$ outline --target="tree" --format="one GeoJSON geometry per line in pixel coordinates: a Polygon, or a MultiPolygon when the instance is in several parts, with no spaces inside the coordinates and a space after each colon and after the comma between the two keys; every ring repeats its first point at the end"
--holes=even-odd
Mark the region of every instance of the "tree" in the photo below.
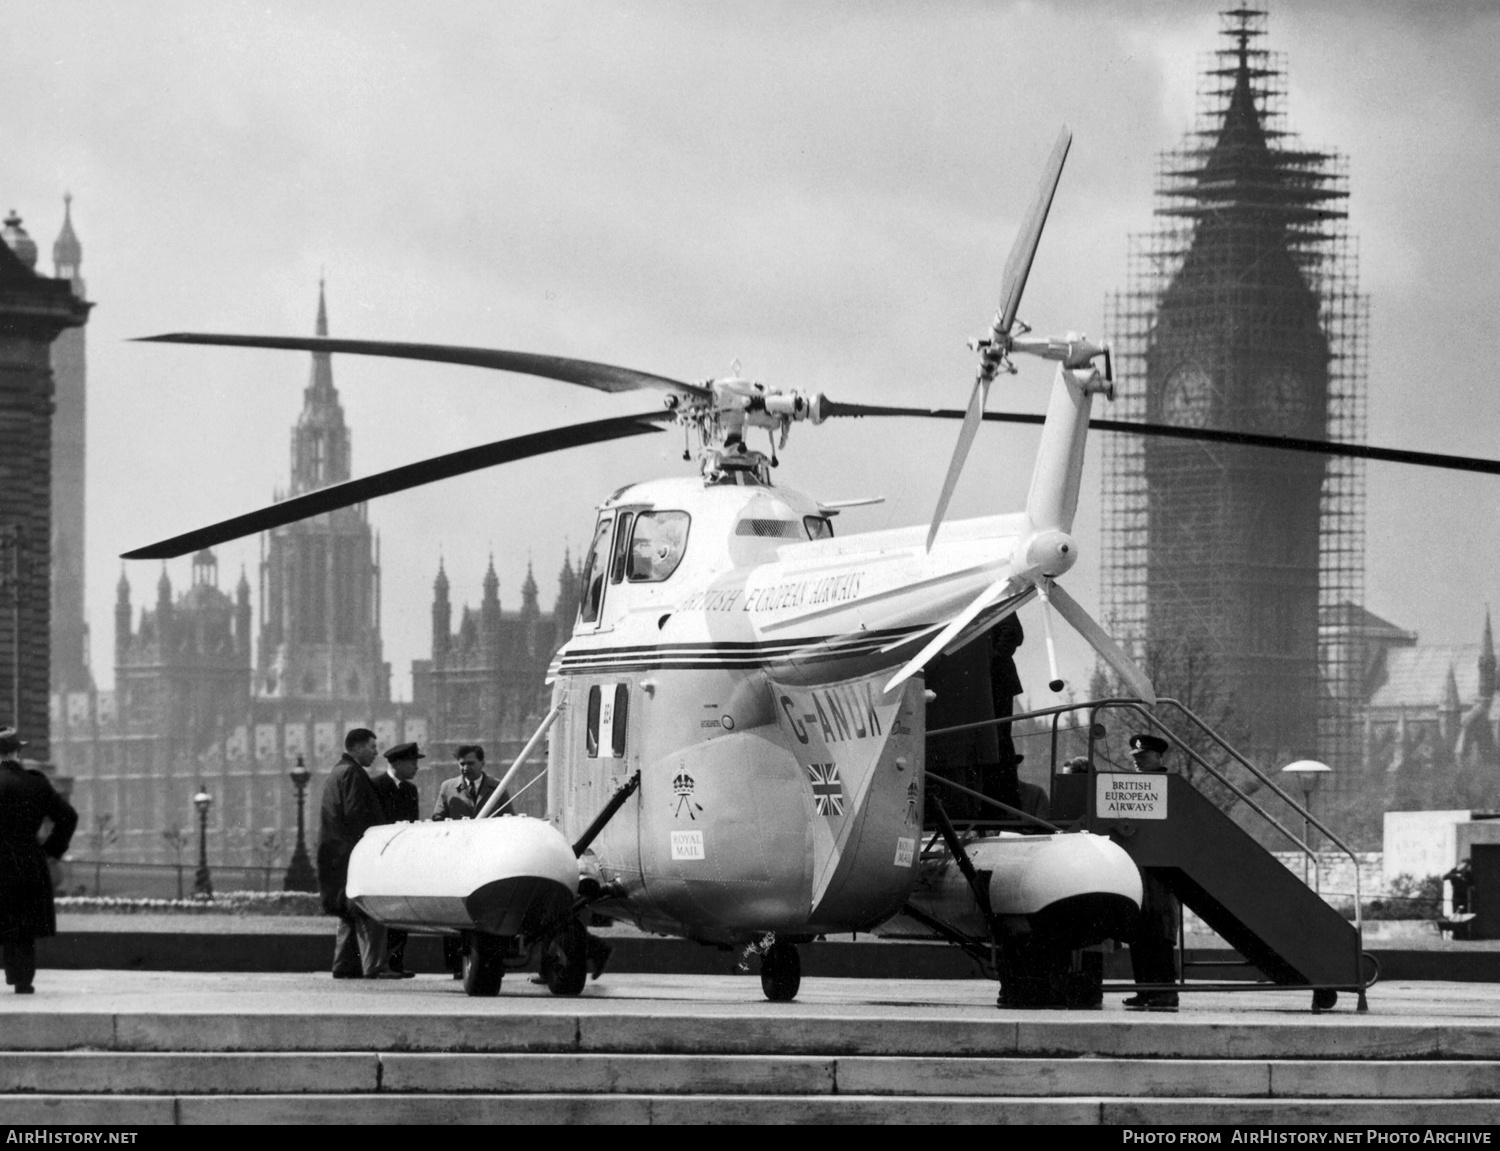
{"type": "Polygon", "coordinates": [[[266,832],[251,848],[257,866],[263,870],[264,882],[264,890],[269,893],[271,873],[278,863],[281,850],[281,845],[278,834],[274,830],[266,832]]]}
{"type": "Polygon", "coordinates": [[[104,851],[118,840],[118,831],[114,824],[113,813],[102,813],[94,815],[93,828],[89,835],[89,840],[95,856],[95,897],[102,895],[102,877],[103,857],[104,851]]]}
{"type": "MultiPolygon", "coordinates": [[[[1217,659],[1202,635],[1188,634],[1149,641],[1140,664],[1160,697],[1175,699],[1233,747],[1244,746],[1247,734],[1221,678],[1217,659]]],[[[1245,794],[1253,794],[1264,785],[1197,725],[1185,719],[1173,709],[1162,709],[1157,718],[1192,755],[1178,749],[1170,758],[1170,765],[1227,813],[1241,801],[1232,788],[1215,777],[1215,771],[1245,794]]],[[[1127,725],[1114,724],[1101,754],[1115,764],[1128,764],[1127,738],[1135,729],[1127,725]]],[[[1098,670],[1090,686],[1095,696],[1129,697],[1135,694],[1121,681],[1098,670]]]]}
{"type": "Polygon", "coordinates": [[[187,832],[181,826],[175,826],[162,832],[162,838],[174,852],[177,880],[177,899],[181,901],[184,897],[183,851],[189,846],[190,838],[187,832]]]}

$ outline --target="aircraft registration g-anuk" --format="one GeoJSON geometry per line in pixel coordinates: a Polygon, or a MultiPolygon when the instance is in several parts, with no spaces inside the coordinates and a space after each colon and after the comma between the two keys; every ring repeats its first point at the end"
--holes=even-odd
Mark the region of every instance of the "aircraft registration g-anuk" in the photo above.
{"type": "MultiPolygon", "coordinates": [[[[1079,336],[1035,337],[1016,313],[1072,137],[1063,129],[1003,271],[1000,305],[984,340],[970,402],[964,413],[846,403],[733,376],[694,384],[604,364],[502,350],[333,338],[176,334],[151,338],[164,342],[362,354],[474,365],[546,377],[609,392],[652,389],[666,397],[660,409],[512,438],[326,488],[126,554],[126,558],[170,557],[390,493],[513,460],[681,425],[698,439],[698,475],[626,485],[601,504],[583,572],[583,598],[575,628],[550,665],[551,708],[510,775],[547,736],[548,817],[388,825],[368,831],[352,857],[347,894],[369,915],[392,926],[465,937],[465,989],[476,996],[498,993],[507,957],[540,943],[550,989],[576,995],[585,985],[585,919],[594,914],[710,944],[759,947],[764,994],[777,1001],[794,998],[801,978],[797,944],[823,934],[870,931],[902,912],[939,920],[1002,951],[1022,935],[1074,949],[1125,935],[1143,897],[1139,870],[1118,844],[1088,832],[995,835],[946,846],[956,867],[922,868],[927,811],[925,667],[970,642],[1033,598],[1056,610],[1148,705],[1156,701],[1148,678],[1059,583],[1079,558],[1072,530],[1094,397],[1113,395],[1108,348],[1079,336]],[[762,428],[784,449],[791,424],[869,416],[963,418],[958,443],[930,524],[836,536],[837,505],[771,483],[771,457],[750,447],[746,434],[762,428]],[[1037,420],[985,412],[992,381],[1021,353],[1057,363],[1028,495],[1021,510],[948,522],[947,503],[983,419],[1037,420]]],[[[1183,428],[1095,421],[1095,426],[1491,470],[1448,458],[1183,428]]],[[[1012,950],[1000,969],[1015,971],[1035,951],[1012,950]]]]}

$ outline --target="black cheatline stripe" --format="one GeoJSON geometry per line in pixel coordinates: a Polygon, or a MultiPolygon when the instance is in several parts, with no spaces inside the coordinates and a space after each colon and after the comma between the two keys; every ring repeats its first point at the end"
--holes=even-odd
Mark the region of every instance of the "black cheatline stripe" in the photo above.
{"type": "Polygon", "coordinates": [[[673,644],[631,645],[591,648],[577,654],[613,654],[632,653],[644,650],[673,650],[719,652],[756,652],[784,647],[800,649],[810,644],[847,641],[858,642],[881,642],[908,634],[926,625],[914,625],[906,627],[884,628],[842,635],[828,635],[787,640],[686,642],[673,644]]]}
{"type": "Polygon", "coordinates": [[[755,667],[781,661],[792,655],[813,661],[872,654],[898,636],[914,636],[924,628],[913,627],[906,629],[882,629],[877,633],[867,633],[851,641],[838,637],[824,637],[788,646],[782,643],[759,645],[726,644],[638,646],[595,650],[568,654],[552,664],[548,671],[554,674],[566,671],[601,670],[618,670],[631,667],[692,668],[736,668],[755,667]]]}

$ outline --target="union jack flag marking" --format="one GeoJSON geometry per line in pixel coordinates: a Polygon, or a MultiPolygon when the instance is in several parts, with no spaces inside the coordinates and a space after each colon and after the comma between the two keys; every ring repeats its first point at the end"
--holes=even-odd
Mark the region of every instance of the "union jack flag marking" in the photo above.
{"type": "Polygon", "coordinates": [[[816,814],[838,816],[843,814],[843,790],[836,763],[811,763],[807,765],[815,802],[816,814]]]}

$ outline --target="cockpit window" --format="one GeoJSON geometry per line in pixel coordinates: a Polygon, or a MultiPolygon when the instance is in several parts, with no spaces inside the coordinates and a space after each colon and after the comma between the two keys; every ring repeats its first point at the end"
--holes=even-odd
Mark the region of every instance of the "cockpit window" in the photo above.
{"type": "Polygon", "coordinates": [[[824,516],[808,515],[803,517],[803,523],[809,539],[814,540],[831,539],[834,535],[831,519],[824,516]]]}
{"type": "Polygon", "coordinates": [[[679,565],[684,554],[690,527],[690,515],[681,511],[647,511],[637,516],[632,537],[626,577],[629,582],[660,582],[670,577],[679,565]]]}
{"type": "Polygon", "coordinates": [[[601,609],[608,567],[610,532],[613,522],[613,514],[607,514],[600,517],[582,576],[583,596],[580,606],[580,622],[585,623],[597,623],[601,609]]]}
{"type": "Polygon", "coordinates": [[[625,512],[620,514],[618,529],[615,536],[615,542],[609,582],[617,585],[624,577],[629,550],[629,544],[634,513],[625,512]]]}

